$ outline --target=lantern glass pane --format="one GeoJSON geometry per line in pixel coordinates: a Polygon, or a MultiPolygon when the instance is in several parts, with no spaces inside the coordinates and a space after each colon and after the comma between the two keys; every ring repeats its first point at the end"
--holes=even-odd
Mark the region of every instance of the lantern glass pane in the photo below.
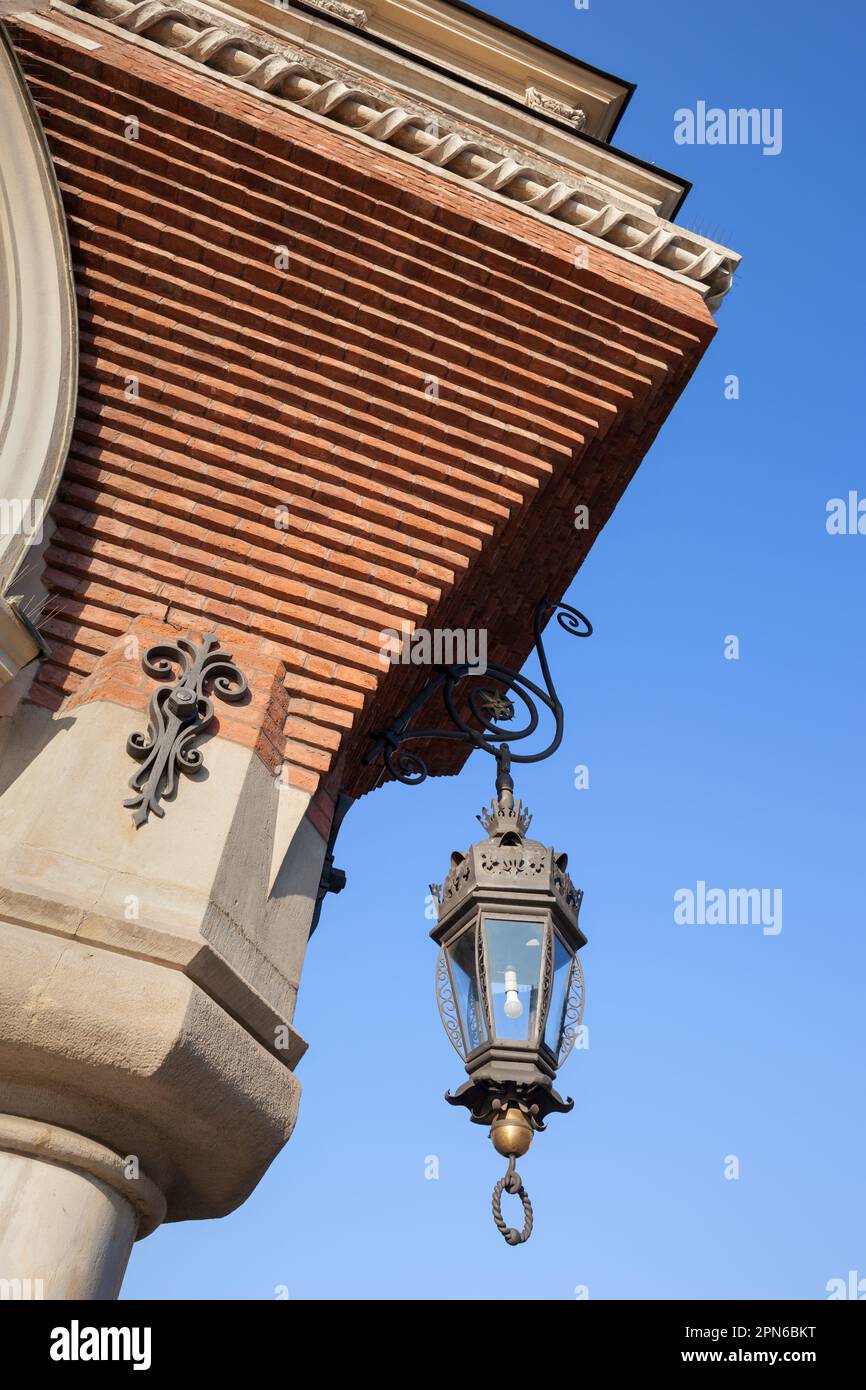
{"type": "Polygon", "coordinates": [[[472,1052],[486,1040],[483,1011],[479,995],[476,956],[476,927],[472,927],[460,935],[448,949],[454,991],[467,1051],[472,1052]]]}
{"type": "Polygon", "coordinates": [[[515,920],[486,918],[484,923],[487,951],[487,966],[492,1004],[493,1022],[497,1040],[526,1042],[535,1040],[536,1035],[545,924],[544,920],[515,920]]]}
{"type": "Polygon", "coordinates": [[[554,1056],[558,1057],[564,1018],[564,1014],[572,956],[554,931],[554,954],[550,1004],[544,1032],[544,1042],[554,1056]]]}

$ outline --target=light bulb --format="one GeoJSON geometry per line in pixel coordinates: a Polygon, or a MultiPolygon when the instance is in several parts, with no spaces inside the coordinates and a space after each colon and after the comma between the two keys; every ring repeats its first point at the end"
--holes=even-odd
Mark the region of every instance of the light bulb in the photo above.
{"type": "Polygon", "coordinates": [[[524,1008],[517,991],[517,973],[513,970],[505,970],[505,978],[506,1000],[504,1008],[505,1015],[510,1019],[520,1018],[524,1012],[524,1008]]]}

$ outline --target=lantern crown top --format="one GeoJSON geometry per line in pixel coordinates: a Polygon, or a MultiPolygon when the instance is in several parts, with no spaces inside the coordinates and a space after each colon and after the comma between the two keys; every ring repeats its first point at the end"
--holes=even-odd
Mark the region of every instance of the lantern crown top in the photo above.
{"type": "Polygon", "coordinates": [[[497,797],[492,800],[489,808],[485,807],[477,818],[491,839],[511,834],[524,838],[528,831],[532,820],[532,815],[519,799],[515,804],[512,798],[497,797]]]}

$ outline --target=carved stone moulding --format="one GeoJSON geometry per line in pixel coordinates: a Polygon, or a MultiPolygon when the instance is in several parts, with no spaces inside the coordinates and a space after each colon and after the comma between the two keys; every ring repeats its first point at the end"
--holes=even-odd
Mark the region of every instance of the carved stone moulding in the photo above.
{"type": "MultiPolygon", "coordinates": [[[[454,121],[437,118],[431,130],[429,115],[410,109],[413,103],[384,100],[364,71],[345,72],[346,81],[329,73],[318,54],[278,49],[263,35],[220,18],[219,25],[197,15],[192,8],[156,0],[75,0],[72,6],[59,1],[59,10],[90,14],[127,32],[337,124],[344,128],[424,161],[429,167],[454,174],[470,186],[518,204],[604,243],[614,254],[627,253],[692,282],[714,311],[729,290],[740,256],[670,222],[580,175],[560,179],[543,168],[544,161],[527,151],[516,158],[495,147],[496,141],[466,136],[454,121]]],[[[564,110],[572,128],[584,112],[555,100],[557,119],[564,110]]],[[[531,88],[540,103],[552,101],[531,88]]]]}

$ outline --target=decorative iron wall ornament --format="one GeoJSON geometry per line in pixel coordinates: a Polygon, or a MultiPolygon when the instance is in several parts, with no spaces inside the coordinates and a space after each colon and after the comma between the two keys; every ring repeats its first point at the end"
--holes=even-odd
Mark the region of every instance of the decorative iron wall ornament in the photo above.
{"type": "Polygon", "coordinates": [[[555,612],[560,626],[572,636],[587,637],[592,634],[592,623],[578,610],[565,603],[554,604],[542,599],[535,613],[535,645],[546,689],[542,689],[524,675],[491,663],[482,676],[472,664],[454,664],[440,668],[388,729],[371,734],[374,744],[363,760],[368,766],[381,757],[389,774],[406,785],[418,785],[428,777],[428,767],[417,753],[399,750],[409,740],[446,740],[470,743],[499,759],[502,749],[532,737],[540,723],[540,707],[546,708],[553,717],[554,731],[546,747],[535,753],[511,752],[511,762],[533,763],[551,756],[559,746],[563,735],[563,710],[552,679],[542,639],[542,624],[547,616],[555,612]],[[412,720],[439,691],[453,728],[410,727],[412,720]],[[457,704],[464,680],[472,725],[460,713],[457,704]],[[514,729],[503,727],[518,717],[518,707],[525,712],[525,723],[514,729]]]}
{"type": "Polygon", "coordinates": [[[195,742],[208,728],[214,713],[210,692],[229,703],[238,703],[248,692],[247,680],[228,653],[220,650],[218,635],[211,633],[204,637],[200,646],[188,638],[179,638],[176,643],[154,645],[142,658],[142,668],[152,679],[164,681],[174,678],[175,684],[158,689],[149,701],[147,734],[133,732],[127,742],[127,754],[143,764],[128,782],[136,794],[122,804],[134,811],[133,819],[137,828],[145,823],[151,812],[162,818],[165,813],[160,801],[174,797],[180,772],[189,775],[203,768],[203,756],[195,742]]]}

